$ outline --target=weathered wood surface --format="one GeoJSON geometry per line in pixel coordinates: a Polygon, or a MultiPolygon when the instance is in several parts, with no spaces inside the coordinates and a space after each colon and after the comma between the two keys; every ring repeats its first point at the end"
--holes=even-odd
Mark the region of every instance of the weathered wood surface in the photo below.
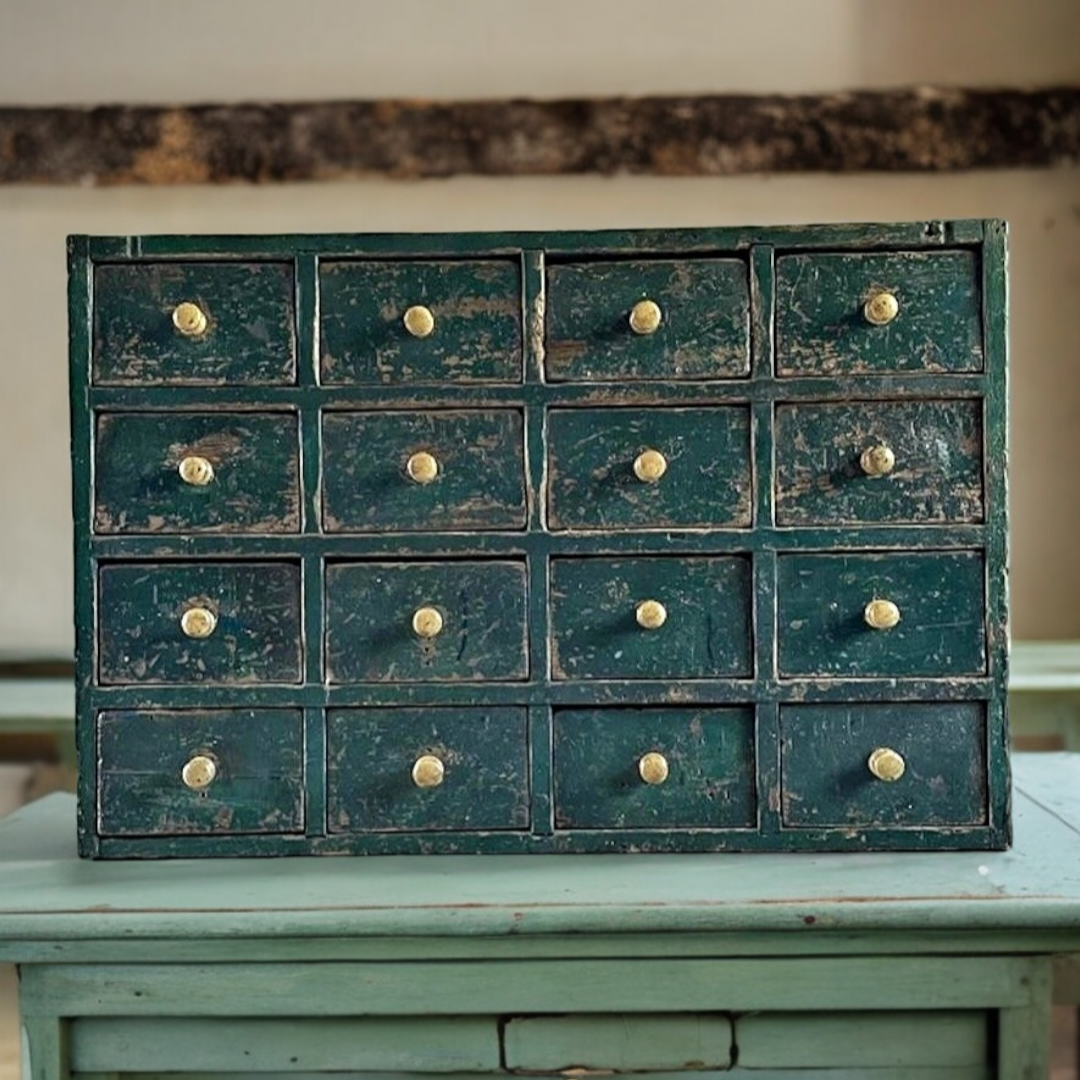
{"type": "Polygon", "coordinates": [[[0,183],[155,184],[336,180],[372,176],[410,178],[476,175],[640,174],[664,176],[725,175],[771,172],[957,171],[966,169],[1065,166],[1080,161],[1080,88],[1064,86],[1031,90],[1005,89],[922,88],[796,96],[709,95],[672,97],[434,102],[400,100],[181,106],[109,106],[94,108],[7,108],[0,110],[0,183]]]}

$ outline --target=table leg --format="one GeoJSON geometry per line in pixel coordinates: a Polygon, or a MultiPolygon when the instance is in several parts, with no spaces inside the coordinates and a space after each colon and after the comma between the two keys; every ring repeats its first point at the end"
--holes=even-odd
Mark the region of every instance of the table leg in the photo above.
{"type": "Polygon", "coordinates": [[[69,1080],[70,1071],[67,1042],[66,1022],[55,1016],[23,1015],[22,1023],[28,1069],[26,1074],[27,1080],[69,1080]]]}
{"type": "Polygon", "coordinates": [[[1026,1006],[1000,1009],[999,1014],[998,1041],[999,1077],[1003,1080],[1046,1080],[1050,1073],[1051,1021],[1052,991],[1052,961],[1050,957],[1031,958],[1030,973],[1027,977],[1030,1000],[1026,1006]]]}

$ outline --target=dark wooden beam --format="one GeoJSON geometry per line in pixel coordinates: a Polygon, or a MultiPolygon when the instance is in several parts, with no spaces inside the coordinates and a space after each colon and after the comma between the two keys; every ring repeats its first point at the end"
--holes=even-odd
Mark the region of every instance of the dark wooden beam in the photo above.
{"type": "Polygon", "coordinates": [[[271,103],[186,107],[0,108],[0,183],[100,185],[307,181],[349,178],[614,174],[693,176],[805,172],[940,172],[987,168],[1046,167],[1080,163],[1080,86],[1035,90],[924,89],[803,96],[702,96],[544,101],[271,103]]]}

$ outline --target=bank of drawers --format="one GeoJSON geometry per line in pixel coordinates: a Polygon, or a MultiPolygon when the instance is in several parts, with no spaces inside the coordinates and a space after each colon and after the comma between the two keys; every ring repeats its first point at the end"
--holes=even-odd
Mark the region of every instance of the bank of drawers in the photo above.
{"type": "Polygon", "coordinates": [[[719,255],[566,251],[477,257],[90,259],[88,338],[73,414],[85,409],[85,468],[76,449],[76,519],[85,514],[77,570],[92,601],[79,625],[85,854],[199,854],[175,838],[218,838],[206,851],[567,850],[998,846],[1008,838],[1003,740],[1003,404],[995,389],[1004,360],[988,314],[987,251],[1002,239],[992,223],[965,244],[880,251],[881,242],[801,250],[798,238],[719,255]]]}

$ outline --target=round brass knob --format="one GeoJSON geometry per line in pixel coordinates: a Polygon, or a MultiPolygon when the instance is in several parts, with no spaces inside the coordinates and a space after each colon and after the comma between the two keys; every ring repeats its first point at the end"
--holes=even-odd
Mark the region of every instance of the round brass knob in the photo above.
{"type": "Polygon", "coordinates": [[[667,614],[664,605],[658,601],[650,599],[638,604],[635,611],[636,620],[641,627],[649,630],[658,629],[666,622],[667,614]]]}
{"type": "Polygon", "coordinates": [[[430,309],[422,305],[415,305],[408,308],[404,314],[403,319],[404,326],[409,334],[418,338],[428,337],[435,329],[435,316],[430,309]]]}
{"type": "Polygon", "coordinates": [[[637,456],[633,464],[634,473],[640,481],[647,483],[655,483],[664,475],[667,469],[667,460],[661,452],[651,449],[647,449],[637,456]]]}
{"type": "Polygon", "coordinates": [[[865,475],[872,477],[878,477],[888,475],[893,469],[895,465],[895,455],[891,448],[883,444],[879,444],[865,449],[860,456],[860,466],[865,475]]]}
{"type": "Polygon", "coordinates": [[[869,770],[877,779],[887,782],[893,782],[900,779],[904,774],[906,767],[904,759],[901,754],[890,748],[875,748],[870,755],[867,762],[869,770]]]}
{"type": "Polygon", "coordinates": [[[639,775],[646,784],[657,785],[664,783],[667,779],[669,774],[669,765],[664,755],[658,752],[648,752],[639,759],[638,766],[639,775]]]}
{"type": "Polygon", "coordinates": [[[633,332],[640,335],[648,335],[654,333],[659,327],[662,321],[662,313],[660,308],[654,301],[646,299],[637,302],[630,311],[629,318],[629,324],[633,332]]]}
{"type": "Polygon", "coordinates": [[[192,790],[203,790],[211,784],[217,775],[217,765],[213,759],[204,755],[195,755],[184,766],[181,773],[183,783],[192,790]]]}
{"type": "Polygon", "coordinates": [[[412,618],[412,627],[415,634],[419,637],[426,639],[434,638],[442,631],[444,624],[443,616],[435,607],[425,606],[416,610],[412,618]]]}
{"type": "Polygon", "coordinates": [[[864,620],[869,627],[878,630],[886,630],[895,627],[901,620],[901,614],[896,604],[886,599],[874,599],[869,602],[864,609],[864,620]]]}
{"type": "Polygon", "coordinates": [[[208,325],[206,315],[197,304],[190,302],[182,302],[173,309],[172,316],[172,321],[177,331],[187,337],[197,337],[205,333],[208,325]]]}
{"type": "Polygon", "coordinates": [[[864,304],[864,316],[869,323],[876,326],[883,326],[895,319],[899,312],[899,304],[895,295],[887,290],[873,294],[864,304]]]}
{"type": "Polygon", "coordinates": [[[214,479],[214,470],[212,464],[204,457],[193,455],[184,457],[179,463],[178,470],[180,476],[184,483],[196,487],[209,485],[214,479]]]}
{"type": "Polygon", "coordinates": [[[439,758],[433,755],[426,754],[420,756],[415,762],[412,769],[412,778],[415,785],[420,788],[433,788],[438,786],[443,782],[445,775],[445,766],[439,758]]]}
{"type": "Polygon", "coordinates": [[[195,639],[204,639],[212,636],[217,624],[217,615],[207,607],[195,606],[184,611],[181,617],[180,623],[182,631],[187,637],[195,639]]]}
{"type": "Polygon", "coordinates": [[[439,463],[433,455],[424,451],[419,451],[411,455],[406,464],[406,471],[409,478],[418,484],[424,485],[430,483],[437,477],[439,470],[439,463]]]}

